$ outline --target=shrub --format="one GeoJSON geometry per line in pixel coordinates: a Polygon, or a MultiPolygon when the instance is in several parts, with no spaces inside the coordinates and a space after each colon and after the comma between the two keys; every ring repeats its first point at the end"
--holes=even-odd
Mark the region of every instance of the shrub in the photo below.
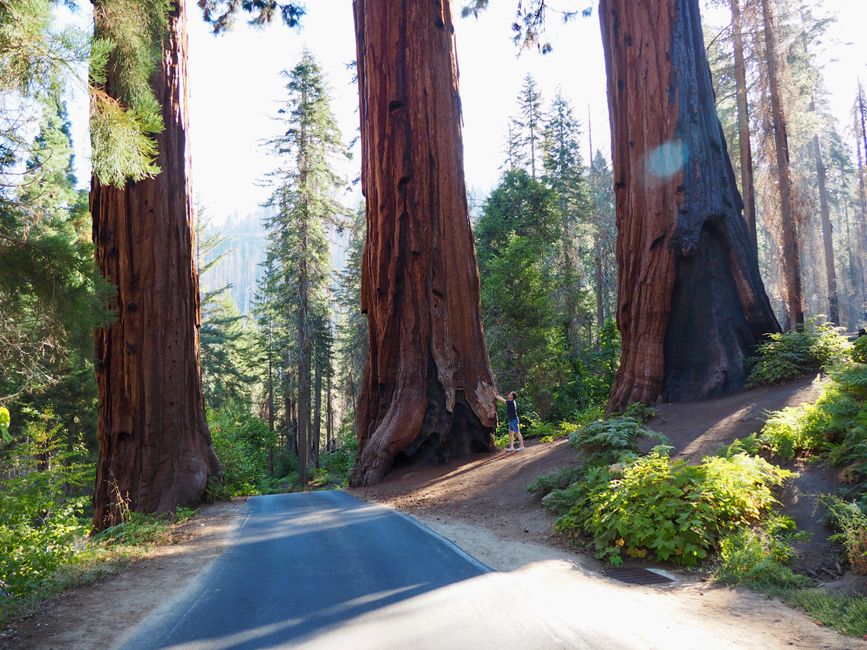
{"type": "Polygon", "coordinates": [[[824,413],[814,405],[806,404],[793,407],[787,407],[779,411],[772,412],[761,430],[760,441],[783,460],[792,460],[798,453],[806,451],[810,452],[820,449],[825,441],[824,413]]]}
{"type": "Polygon", "coordinates": [[[709,457],[700,465],[689,465],[682,461],[673,461],[657,451],[639,458],[622,469],[622,478],[602,479],[620,471],[616,465],[606,469],[583,487],[578,483],[568,488],[577,501],[555,524],[557,531],[573,535],[581,531],[591,535],[597,556],[618,564],[622,562],[621,552],[633,557],[653,556],[658,560],[693,566],[705,558],[723,536],[758,519],[775,501],[771,490],[782,483],[791,473],[770,464],[758,457],[740,454],[731,458],[709,457]]]}
{"type": "Polygon", "coordinates": [[[834,495],[824,495],[820,501],[827,509],[829,526],[839,532],[830,539],[841,542],[846,550],[848,560],[853,572],[860,575],[867,575],[867,514],[855,502],[848,502],[834,495]]]}
{"type": "Polygon", "coordinates": [[[780,383],[819,370],[829,370],[832,366],[848,357],[850,344],[838,329],[827,323],[817,324],[816,320],[810,320],[800,329],[782,333],[773,333],[768,336],[769,340],[758,346],[759,357],[748,379],[748,385],[769,384],[780,383]]]}
{"type": "Polygon", "coordinates": [[[764,531],[740,530],[723,538],[720,543],[720,565],[714,574],[714,581],[728,585],[741,585],[760,590],[803,588],[811,582],[805,577],[795,573],[785,564],[791,557],[791,547],[764,531]]]}
{"type": "Polygon", "coordinates": [[[82,517],[90,499],[85,492],[93,486],[93,467],[85,462],[86,451],[76,444],[70,451],[61,441],[65,437],[51,414],[46,413],[24,427],[23,442],[14,443],[3,450],[2,465],[4,469],[0,484],[0,595],[24,595],[37,590],[47,577],[76,554],[76,541],[88,533],[82,517]]]}
{"type": "Polygon", "coordinates": [[[641,438],[650,438],[665,443],[669,442],[665,436],[647,429],[640,418],[623,415],[611,418],[607,420],[594,422],[576,430],[569,435],[569,444],[586,455],[591,462],[602,463],[616,462],[624,452],[638,452],[638,443],[641,438]]]}
{"type": "Polygon", "coordinates": [[[743,438],[736,439],[729,444],[722,447],[716,455],[726,458],[731,458],[738,454],[744,453],[750,455],[756,455],[760,449],[761,445],[757,438],[757,434],[753,433],[743,438]]]}
{"type": "Polygon", "coordinates": [[[266,423],[252,414],[248,405],[238,401],[230,401],[220,409],[208,411],[208,418],[214,449],[221,463],[223,474],[223,485],[211,484],[208,489],[211,498],[229,498],[240,495],[259,494],[267,475],[268,465],[268,451],[272,444],[274,435],[270,432],[266,423]]]}
{"type": "Polygon", "coordinates": [[[861,364],[867,364],[867,336],[863,335],[857,338],[852,344],[851,353],[851,358],[853,362],[861,364]]]}
{"type": "Polygon", "coordinates": [[[565,488],[577,481],[581,480],[585,472],[583,468],[579,467],[574,467],[570,468],[559,468],[543,474],[536,478],[533,482],[526,486],[526,491],[540,498],[545,496],[554,490],[565,488]]]}

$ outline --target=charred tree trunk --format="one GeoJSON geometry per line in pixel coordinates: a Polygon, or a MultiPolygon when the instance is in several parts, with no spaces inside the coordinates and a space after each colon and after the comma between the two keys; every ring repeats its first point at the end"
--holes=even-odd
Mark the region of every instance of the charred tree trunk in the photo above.
{"type": "Polygon", "coordinates": [[[797,230],[792,203],[792,187],[787,132],[787,124],[781,96],[776,47],[776,37],[770,0],[762,0],[762,6],[769,89],[771,98],[772,118],[774,131],[781,219],[782,251],[782,268],[787,318],[790,327],[796,327],[804,323],[801,269],[797,230]]]}
{"type": "MultiPolygon", "coordinates": [[[[155,513],[173,512],[179,506],[197,505],[204,494],[209,477],[221,474],[204,415],[198,344],[200,317],[197,271],[194,262],[194,233],[187,165],[186,27],[183,3],[177,2],[170,13],[160,60],[151,82],[161,107],[165,128],[157,137],[160,173],[154,178],[128,184],[123,188],[102,185],[93,178],[90,199],[97,263],[104,276],[117,287],[115,324],[97,331],[94,339],[99,400],[98,419],[99,456],[94,499],[94,527],[99,530],[119,522],[122,498],[132,510],[155,513]]],[[[110,94],[117,92],[117,82],[110,73],[104,89],[110,94]]]]}
{"type": "Polygon", "coordinates": [[[737,92],[737,110],[741,172],[741,188],[744,206],[744,216],[749,228],[755,255],[758,255],[756,208],[752,156],[750,136],[748,98],[746,78],[742,19],[740,5],[740,0],[731,0],[732,21],[735,67],[735,76],[737,92]]]}
{"type": "Polygon", "coordinates": [[[705,55],[698,0],[666,0],[650,3],[627,0],[600,0],[600,16],[607,71],[618,233],[617,248],[619,283],[617,320],[622,336],[621,361],[608,407],[613,412],[634,401],[653,402],[660,397],[676,402],[719,396],[742,387],[746,378],[745,360],[765,333],[779,330],[762,283],[750,235],[741,212],[742,204],[716,111],[710,73],[705,55]]]}
{"type": "Polygon", "coordinates": [[[813,145],[817,176],[821,215],[821,224],[827,284],[827,294],[829,309],[829,318],[836,325],[840,325],[839,307],[833,245],[833,230],[830,217],[829,197],[826,185],[826,171],[822,157],[820,140],[818,134],[813,137],[813,145]]]}
{"type": "Polygon", "coordinates": [[[457,68],[450,3],[446,0],[423,3],[393,2],[389,0],[354,0],[358,56],[362,158],[362,184],[367,206],[367,236],[362,267],[362,309],[369,321],[369,356],[358,406],[359,451],[351,482],[354,486],[377,483],[395,462],[440,462],[476,451],[493,451],[493,429],[496,423],[495,392],[486,343],[481,329],[479,279],[467,205],[463,170],[457,68]]]}

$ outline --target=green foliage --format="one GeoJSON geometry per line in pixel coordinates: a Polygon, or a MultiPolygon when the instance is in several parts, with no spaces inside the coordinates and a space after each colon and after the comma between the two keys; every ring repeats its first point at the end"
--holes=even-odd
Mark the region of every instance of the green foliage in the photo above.
{"type": "Polygon", "coordinates": [[[4,406],[0,406],[0,435],[5,443],[11,442],[12,439],[9,433],[9,429],[11,421],[9,410],[4,406]]]}
{"type": "Polygon", "coordinates": [[[643,421],[646,412],[637,408],[633,411],[640,417],[624,415],[594,422],[579,428],[569,434],[569,444],[584,454],[592,462],[603,463],[616,461],[626,452],[636,453],[638,449],[638,442],[643,438],[653,439],[665,445],[668,441],[666,437],[645,427],[643,421]]]}
{"type": "Polygon", "coordinates": [[[848,560],[853,572],[863,575],[867,575],[867,512],[855,502],[849,502],[833,495],[824,495],[821,500],[827,511],[828,524],[839,533],[829,538],[843,544],[846,551],[848,560]]]}
{"type": "Polygon", "coordinates": [[[769,340],[758,347],[759,358],[748,379],[748,385],[769,384],[780,383],[819,370],[828,370],[835,364],[848,357],[849,344],[838,328],[828,323],[818,323],[814,320],[810,320],[800,329],[782,333],[773,333],[768,336],[769,340]]]}
{"type": "Polygon", "coordinates": [[[795,573],[785,564],[791,557],[791,548],[786,543],[763,531],[740,530],[723,538],[720,543],[720,565],[714,575],[714,581],[728,585],[741,585],[763,591],[806,587],[811,582],[805,577],[795,573]]]}
{"type": "Polygon", "coordinates": [[[805,451],[809,452],[819,449],[824,441],[821,429],[821,414],[815,405],[806,404],[794,407],[788,407],[772,413],[762,428],[760,440],[778,456],[784,460],[791,460],[799,453],[805,451]]]}
{"type": "Polygon", "coordinates": [[[555,529],[570,536],[584,531],[592,537],[597,556],[618,565],[622,560],[622,553],[635,557],[653,556],[657,559],[692,566],[706,557],[717,545],[722,536],[759,519],[775,501],[771,489],[780,485],[791,473],[771,465],[762,459],[741,454],[730,459],[711,457],[698,466],[675,461],[655,451],[624,466],[599,467],[582,488],[579,483],[567,488],[579,500],[555,523],[555,529]]]}
{"type": "Polygon", "coordinates": [[[778,594],[785,602],[798,607],[805,611],[809,616],[828,626],[848,635],[860,638],[867,634],[867,597],[858,595],[846,596],[826,592],[820,589],[802,589],[778,594]]]}
{"type": "Polygon", "coordinates": [[[90,66],[92,162],[94,176],[104,185],[113,184],[120,187],[129,179],[140,180],[159,172],[156,162],[157,149],[153,136],[163,130],[162,109],[151,86],[151,79],[160,60],[163,42],[167,33],[168,15],[172,3],[168,0],[100,0],[94,4],[94,21],[97,38],[92,48],[90,66]]]}
{"type": "Polygon", "coordinates": [[[857,338],[852,344],[851,351],[851,358],[853,362],[861,364],[867,364],[867,336],[863,335],[857,338]]]}
{"type": "Polygon", "coordinates": [[[541,475],[528,485],[526,487],[527,492],[540,498],[544,497],[556,489],[564,489],[583,478],[585,471],[582,467],[573,467],[569,468],[562,468],[556,469],[541,475]]]}
{"type": "Polygon", "coordinates": [[[236,401],[229,401],[222,409],[208,411],[208,420],[214,448],[223,469],[223,482],[222,489],[212,486],[212,498],[229,498],[240,495],[258,494],[268,474],[268,454],[274,443],[273,436],[267,425],[251,413],[249,405],[236,401]]]}
{"type": "Polygon", "coordinates": [[[738,454],[756,455],[759,451],[761,446],[756,433],[753,433],[743,438],[736,439],[729,444],[722,447],[717,455],[726,458],[731,458],[738,454]]]}
{"type": "Polygon", "coordinates": [[[16,596],[33,592],[57,568],[71,559],[76,554],[76,540],[87,532],[80,518],[89,500],[85,490],[93,484],[93,467],[83,462],[84,451],[79,445],[68,449],[63,442],[63,431],[49,412],[35,421],[28,422],[14,444],[0,450],[0,465],[3,469],[0,479],[0,592],[16,596]]]}

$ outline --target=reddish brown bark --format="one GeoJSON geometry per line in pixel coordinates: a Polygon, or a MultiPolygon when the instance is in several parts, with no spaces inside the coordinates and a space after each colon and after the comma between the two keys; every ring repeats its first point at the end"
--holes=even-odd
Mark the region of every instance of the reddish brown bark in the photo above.
{"type": "MultiPolygon", "coordinates": [[[[194,262],[194,233],[187,167],[186,31],[183,3],[177,3],[170,14],[160,62],[151,82],[162,108],[165,130],[157,136],[160,172],[155,178],[128,184],[123,188],[102,185],[93,178],[90,199],[97,262],[103,275],[116,286],[116,323],[95,333],[99,406],[98,421],[99,457],[94,498],[94,525],[98,530],[119,522],[122,498],[135,511],[158,513],[173,512],[177,507],[195,505],[202,499],[209,477],[220,473],[204,414],[198,347],[199,310],[197,273],[194,262]]],[[[111,95],[117,88],[110,74],[105,90],[111,95]]]]}
{"type": "Polygon", "coordinates": [[[358,406],[359,455],[350,481],[354,486],[376,483],[395,462],[440,462],[469,452],[494,449],[492,433],[496,420],[493,379],[481,325],[478,271],[467,207],[463,169],[457,70],[451,11],[448,0],[425,2],[394,2],[390,0],[356,0],[354,4],[357,37],[362,151],[362,188],[366,198],[368,229],[362,267],[362,308],[369,320],[369,357],[358,406]]]}
{"type": "Polygon", "coordinates": [[[800,254],[798,243],[797,227],[792,206],[792,187],[787,132],[787,123],[781,95],[776,47],[776,38],[772,11],[769,0],[762,0],[768,83],[771,101],[774,132],[780,207],[782,250],[781,262],[788,327],[794,327],[804,323],[803,300],[800,254]]]}
{"type": "Polygon", "coordinates": [[[697,0],[664,0],[652,3],[629,0],[600,0],[600,16],[607,69],[618,232],[617,247],[619,282],[617,318],[622,337],[621,361],[608,409],[617,411],[633,401],[652,402],[659,398],[684,401],[724,394],[743,386],[746,376],[745,362],[763,333],[779,330],[759,275],[757,260],[741,210],[742,204],[716,111],[710,74],[705,55],[697,0]]]}

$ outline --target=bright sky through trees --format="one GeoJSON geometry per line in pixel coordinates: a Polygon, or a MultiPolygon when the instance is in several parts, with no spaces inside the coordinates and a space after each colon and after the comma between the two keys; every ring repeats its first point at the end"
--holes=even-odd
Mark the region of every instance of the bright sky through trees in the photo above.
{"type": "MultiPolygon", "coordinates": [[[[278,23],[259,31],[240,22],[232,32],[219,37],[212,36],[195,6],[190,6],[189,17],[191,106],[190,111],[194,190],[218,222],[233,213],[253,212],[267,196],[267,190],[257,184],[269,168],[267,152],[258,144],[273,135],[278,126],[271,117],[285,84],[279,73],[297,60],[304,45],[313,51],[329,80],[335,113],[347,143],[356,137],[358,122],[354,71],[346,66],[356,59],[351,0],[310,0],[300,31],[290,31],[278,23]]],[[[497,0],[479,19],[455,19],[463,110],[466,177],[468,186],[488,192],[499,177],[509,118],[516,110],[515,100],[525,74],[533,72],[547,105],[558,86],[572,103],[583,125],[585,142],[588,107],[592,121],[594,148],[601,148],[607,157],[610,146],[604,68],[598,17],[585,18],[578,17],[564,26],[553,15],[548,34],[555,49],[548,56],[529,50],[519,55],[511,39],[515,1],[497,0]]],[[[858,40],[867,21],[867,2],[848,0],[825,0],[821,8],[840,17],[830,34],[839,42],[825,53],[825,77],[836,118],[846,126],[858,75],[867,81],[867,48],[858,40]]],[[[71,110],[81,183],[87,183],[87,130],[84,93],[78,92],[79,102],[71,110]]],[[[708,23],[719,24],[726,18],[723,12],[704,7],[708,23]]],[[[551,6],[565,8],[588,4],[587,0],[560,0],[551,6]]],[[[355,159],[347,164],[346,175],[357,176],[359,153],[355,147],[355,159]]],[[[87,26],[91,16],[82,14],[77,21],[87,26]]],[[[89,12],[89,3],[81,3],[80,13],[89,12]]]]}

